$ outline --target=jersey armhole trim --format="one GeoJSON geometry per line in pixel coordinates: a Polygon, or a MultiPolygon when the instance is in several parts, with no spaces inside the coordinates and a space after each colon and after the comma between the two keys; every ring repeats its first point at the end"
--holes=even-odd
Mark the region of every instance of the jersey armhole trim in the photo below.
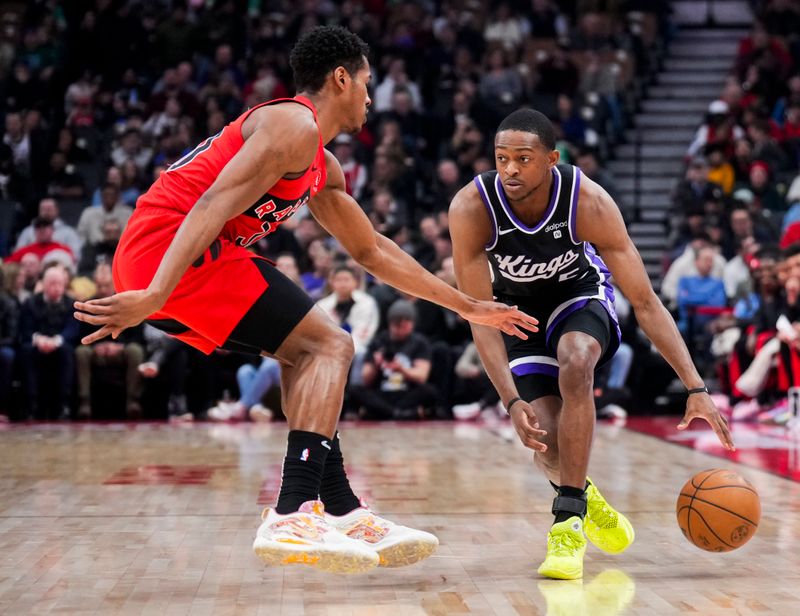
{"type": "Polygon", "coordinates": [[[573,180],[568,219],[568,227],[571,241],[577,246],[581,246],[581,242],[576,239],[577,209],[580,191],[580,178],[581,172],[579,168],[573,165],[573,180]]]}
{"type": "Polygon", "coordinates": [[[492,231],[492,235],[489,243],[485,244],[485,250],[491,250],[496,246],[498,239],[498,226],[495,213],[490,201],[485,187],[483,183],[483,180],[479,174],[473,180],[483,203],[488,212],[491,221],[492,231]]]}

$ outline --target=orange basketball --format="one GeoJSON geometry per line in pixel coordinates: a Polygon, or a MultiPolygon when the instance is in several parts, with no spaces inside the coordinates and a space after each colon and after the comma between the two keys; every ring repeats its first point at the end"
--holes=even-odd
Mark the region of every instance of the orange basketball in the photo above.
{"type": "Polygon", "coordinates": [[[737,549],[749,541],[756,532],[760,520],[761,510],[759,497],[754,487],[738,473],[725,469],[712,469],[697,473],[682,488],[676,504],[676,512],[679,525],[683,533],[695,546],[708,551],[725,552],[737,549]]]}

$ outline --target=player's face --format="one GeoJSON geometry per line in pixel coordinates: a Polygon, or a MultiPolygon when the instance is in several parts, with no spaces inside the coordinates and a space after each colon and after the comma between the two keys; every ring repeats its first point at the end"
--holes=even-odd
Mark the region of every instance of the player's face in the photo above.
{"type": "Polygon", "coordinates": [[[550,150],[543,145],[538,136],[528,132],[508,130],[497,133],[495,140],[495,164],[506,194],[511,201],[520,201],[525,199],[542,186],[548,186],[545,182],[552,167],[558,162],[559,154],[557,150],[550,150]]]}
{"type": "Polygon", "coordinates": [[[364,58],[364,65],[351,77],[349,103],[348,123],[344,128],[345,132],[355,133],[359,132],[367,120],[368,109],[372,102],[368,90],[371,79],[371,73],[369,64],[366,58],[364,58]]]}

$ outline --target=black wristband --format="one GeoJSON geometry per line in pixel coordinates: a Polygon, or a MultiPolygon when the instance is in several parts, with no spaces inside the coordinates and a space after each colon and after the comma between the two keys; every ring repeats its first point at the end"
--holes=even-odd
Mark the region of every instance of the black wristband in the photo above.
{"type": "Polygon", "coordinates": [[[508,415],[510,415],[510,411],[513,404],[517,402],[522,400],[522,398],[518,396],[513,398],[505,404],[506,411],[508,415]]]}
{"type": "Polygon", "coordinates": [[[709,393],[707,386],[697,387],[699,388],[688,389],[687,392],[687,396],[689,395],[701,393],[709,393]]]}

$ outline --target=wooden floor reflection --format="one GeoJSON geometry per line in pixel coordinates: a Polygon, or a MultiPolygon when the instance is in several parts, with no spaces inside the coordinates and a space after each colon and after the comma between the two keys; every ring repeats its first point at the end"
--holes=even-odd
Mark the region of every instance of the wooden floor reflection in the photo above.
{"type": "Polygon", "coordinates": [[[512,439],[504,426],[440,424],[410,425],[345,425],[341,432],[352,481],[376,509],[395,520],[436,532],[442,546],[429,560],[407,569],[382,570],[355,577],[332,577],[307,568],[265,569],[250,550],[262,505],[274,499],[286,437],[285,425],[208,425],[180,426],[154,425],[14,426],[0,430],[0,614],[132,614],[405,615],[496,614],[500,615],[733,614],[795,614],[800,602],[800,484],[612,425],[599,425],[590,473],[609,500],[632,518],[638,541],[624,555],[610,556],[588,548],[583,582],[541,581],[535,571],[544,554],[553,491],[532,466],[530,454],[512,439]],[[748,545],[730,554],[706,554],[684,540],[675,521],[674,504],[681,485],[697,471],[718,466],[735,468],[755,485],[762,496],[763,518],[758,534],[748,545]]]}

